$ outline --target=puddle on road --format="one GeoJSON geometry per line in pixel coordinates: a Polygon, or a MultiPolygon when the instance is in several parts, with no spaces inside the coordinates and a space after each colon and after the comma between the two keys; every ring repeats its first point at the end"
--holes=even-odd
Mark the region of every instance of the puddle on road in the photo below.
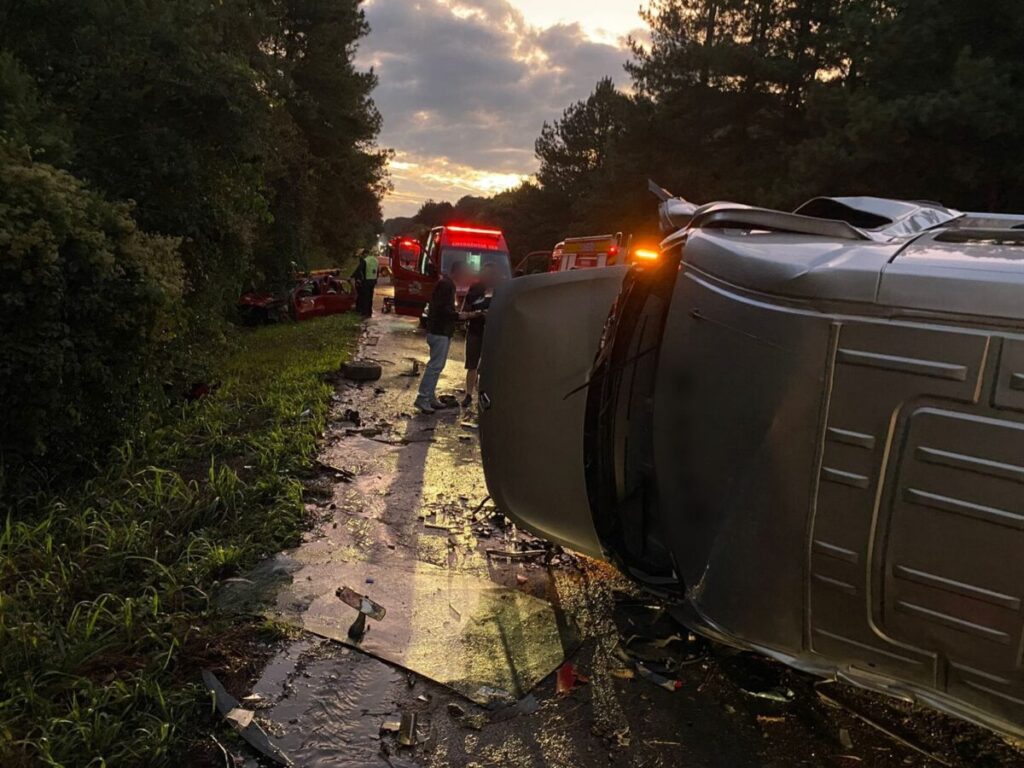
{"type": "MultiPolygon", "coordinates": [[[[256,712],[277,746],[289,756],[298,767],[361,768],[390,765],[381,753],[380,726],[384,721],[399,716],[399,703],[408,690],[404,673],[365,655],[321,641],[304,641],[288,646],[272,659],[253,689],[266,703],[256,712]]],[[[245,764],[254,768],[260,764],[254,758],[245,764]]],[[[403,764],[391,758],[391,765],[403,764]]]]}

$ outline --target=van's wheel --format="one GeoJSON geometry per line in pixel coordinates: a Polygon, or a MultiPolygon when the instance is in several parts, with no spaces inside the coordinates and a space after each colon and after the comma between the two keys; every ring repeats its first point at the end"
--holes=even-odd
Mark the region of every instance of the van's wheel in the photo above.
{"type": "Polygon", "coordinates": [[[344,377],[349,380],[366,382],[379,380],[382,375],[382,368],[380,364],[374,362],[361,360],[344,362],[341,367],[341,372],[344,377]]]}

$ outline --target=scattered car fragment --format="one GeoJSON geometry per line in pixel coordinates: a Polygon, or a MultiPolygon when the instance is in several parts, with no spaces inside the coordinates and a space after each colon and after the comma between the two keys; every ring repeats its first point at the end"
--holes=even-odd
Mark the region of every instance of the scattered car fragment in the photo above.
{"type": "Polygon", "coordinates": [[[261,754],[279,765],[292,767],[293,763],[289,757],[271,742],[267,733],[254,718],[254,713],[242,707],[238,701],[228,693],[211,670],[202,670],[202,678],[207,690],[213,694],[217,710],[238,732],[243,739],[261,754]]]}
{"type": "Polygon", "coordinates": [[[548,539],[613,562],[643,585],[673,601],[675,613],[697,632],[742,648],[757,650],[804,670],[914,700],[1016,737],[1024,737],[1024,678],[1018,651],[1024,641],[1021,566],[1024,536],[1024,216],[959,212],[937,204],[868,198],[817,198],[790,213],[727,203],[699,206],[665,195],[660,213],[668,232],[660,258],[637,265],[524,277],[503,287],[490,312],[485,343],[499,361],[481,372],[481,444],[489,491],[502,511],[520,525],[548,539]]]}

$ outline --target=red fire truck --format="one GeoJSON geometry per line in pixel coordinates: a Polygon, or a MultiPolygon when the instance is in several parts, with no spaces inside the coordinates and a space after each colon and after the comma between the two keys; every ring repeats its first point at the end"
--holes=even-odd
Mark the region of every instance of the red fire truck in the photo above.
{"type": "Polygon", "coordinates": [[[395,289],[394,307],[396,314],[420,317],[441,274],[448,272],[452,264],[462,261],[468,267],[466,279],[456,287],[460,301],[475,276],[485,264],[495,264],[505,278],[511,276],[509,249],[503,233],[499,230],[468,225],[448,225],[432,229],[415,265],[400,260],[393,261],[392,270],[395,289]]]}

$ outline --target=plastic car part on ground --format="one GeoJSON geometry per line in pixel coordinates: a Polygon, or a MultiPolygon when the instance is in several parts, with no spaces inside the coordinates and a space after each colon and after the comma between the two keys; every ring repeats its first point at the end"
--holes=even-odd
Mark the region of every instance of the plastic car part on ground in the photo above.
{"type": "Polygon", "coordinates": [[[259,723],[255,721],[253,712],[242,707],[238,701],[230,695],[211,670],[202,670],[202,677],[207,690],[213,694],[218,712],[232,725],[243,739],[260,753],[278,765],[293,766],[291,759],[270,741],[268,734],[259,723]]]}

